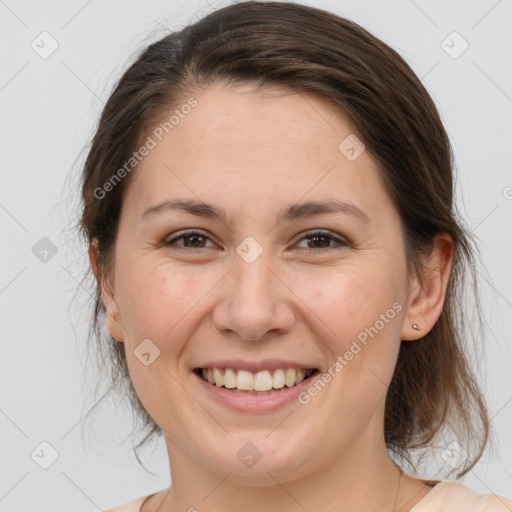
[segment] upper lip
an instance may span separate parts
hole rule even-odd
[[[224,359],[205,362],[194,367],[194,369],[201,368],[227,368],[244,370],[249,371],[254,373],[265,370],[285,369],[289,368],[302,369],[317,369],[318,367],[314,365],[281,359],[269,359],[258,361],[251,361],[240,359]]]

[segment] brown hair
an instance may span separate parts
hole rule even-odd
[[[152,124],[194,91],[220,81],[233,85],[248,82],[261,85],[282,85],[293,91],[312,93],[331,102],[333,106],[348,116],[376,161],[387,188],[400,214],[409,271],[421,272],[420,257],[430,252],[435,234],[448,233],[454,240],[454,261],[442,312],[434,327],[418,341],[402,342],[395,371],[387,394],[385,416],[385,441],[388,449],[409,462],[413,450],[428,447],[444,428],[452,432],[459,443],[469,454],[457,477],[466,474],[480,458],[489,439],[490,427],[485,402],[463,348],[462,329],[465,325],[461,303],[465,285],[472,277],[476,294],[474,240],[460,219],[453,200],[453,158],[450,143],[434,103],[419,79],[398,53],[354,22],[319,9],[293,3],[248,1],[225,6],[177,32],[173,32],[146,48],[118,81],[104,108],[86,160],[81,178],[83,209],[80,224],[81,232],[88,242],[97,241],[102,276],[108,277],[113,267],[113,255],[123,196],[136,170],[132,171],[100,200],[95,193],[130,157]],[[98,282],[91,330],[108,356],[103,362],[114,386],[120,384],[126,386],[131,401],[148,432],[137,448],[162,431],[142,406],[131,383],[123,344],[101,334],[105,311]]]

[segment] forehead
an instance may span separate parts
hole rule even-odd
[[[320,198],[327,193],[356,198],[364,205],[367,201],[369,192],[386,194],[374,161],[367,149],[354,159],[345,150],[352,144],[358,153],[363,146],[357,146],[360,137],[346,116],[330,102],[311,94],[297,92],[281,87],[256,88],[250,84],[233,87],[218,84],[192,95],[196,102],[194,108],[184,110],[173,117],[176,124],[164,123],[181,109],[179,105],[163,115],[147,135],[154,141],[154,147],[137,166],[132,184],[126,195],[141,208],[184,192],[192,198],[199,198],[213,202],[217,198],[229,199],[233,206],[237,201],[244,201],[247,208],[253,203],[269,207],[270,202],[287,202],[308,195],[307,199]]]
[[[321,145],[332,146],[341,136],[355,133],[355,129],[350,123],[347,116],[331,102],[311,93],[299,92],[280,86],[269,86],[257,87],[250,83],[232,87],[220,83],[201,91],[196,97],[198,104],[191,113],[189,123],[182,122],[177,134],[187,136],[187,129],[196,131],[198,139],[221,145],[225,142],[246,144],[252,140],[256,143],[275,148],[289,144],[298,144],[302,147],[317,147]]]

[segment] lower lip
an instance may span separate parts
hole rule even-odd
[[[199,382],[199,385],[217,402],[236,411],[243,412],[267,412],[276,410],[287,404],[296,400],[299,394],[310,386],[320,374],[319,371],[300,383],[290,388],[283,388],[278,392],[266,395],[252,395],[232,392],[223,387],[219,387],[206,381],[197,372],[192,372]]]

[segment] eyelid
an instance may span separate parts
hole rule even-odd
[[[306,231],[302,233],[300,233],[301,237],[305,237],[314,235],[319,234],[324,234],[330,236],[334,238],[337,237],[341,237],[341,235],[338,235],[330,230],[318,228],[319,229],[311,229]]]

